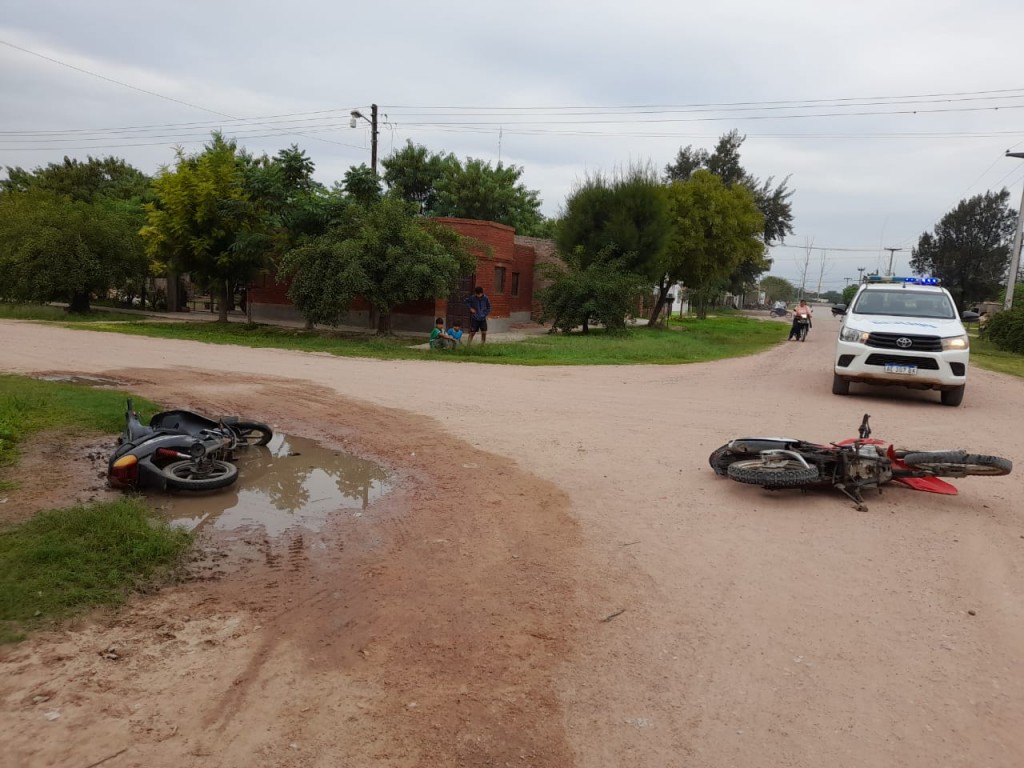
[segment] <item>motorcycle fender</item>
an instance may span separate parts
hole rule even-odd
[[[731,453],[751,453],[755,454],[767,450],[773,450],[784,449],[800,441],[795,439],[776,437],[750,437],[746,438],[736,438],[727,445]]]
[[[901,483],[915,490],[947,495],[957,495],[958,492],[955,486],[937,477],[923,477],[919,478],[894,478],[894,481]]]

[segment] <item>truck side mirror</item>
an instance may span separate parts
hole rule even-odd
[[[961,313],[961,320],[964,322],[976,322],[980,319],[980,314],[971,310],[967,310]]]

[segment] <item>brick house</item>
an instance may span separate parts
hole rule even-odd
[[[393,330],[430,331],[437,316],[445,317],[448,326],[457,321],[468,324],[469,312],[463,301],[477,285],[483,287],[492,304],[492,312],[488,319],[490,331],[505,331],[514,323],[529,322],[533,311],[534,265],[540,250],[543,259],[551,258],[554,249],[551,241],[516,236],[512,227],[492,222],[445,217],[436,219],[471,240],[470,249],[477,261],[475,273],[463,279],[458,289],[446,299],[422,300],[399,305],[392,311],[392,326]],[[287,297],[288,285],[277,283],[273,274],[266,274],[247,289],[252,321],[270,323],[284,321],[300,323],[303,319]],[[353,305],[344,321],[346,325],[372,327],[370,306],[360,298]]]

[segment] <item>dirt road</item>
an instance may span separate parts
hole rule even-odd
[[[362,519],[346,518],[317,536],[296,530],[275,541],[251,533],[209,544],[249,558],[239,567],[196,566],[203,579],[138,600],[116,618],[92,620],[69,633],[38,636],[0,656],[0,764],[15,766],[83,766],[115,754],[104,766],[685,766],[704,767],[1021,766],[1024,762],[1024,531],[1020,442],[1024,429],[1024,383],[973,370],[963,408],[941,408],[934,393],[879,392],[840,398],[830,395],[833,325],[823,318],[805,344],[785,344],[757,357],[680,367],[533,368],[363,360],[102,334],[10,322],[0,323],[0,369],[19,372],[68,371],[109,376],[160,402],[250,414],[283,429],[373,457],[392,469],[401,488]],[[1017,460],[1017,475],[956,481],[962,495],[944,498],[890,486],[860,514],[839,496],[765,492],[716,478],[705,463],[710,450],[739,433],[789,434],[820,441],[851,436],[864,411],[871,413],[876,436],[923,449],[964,447]]]

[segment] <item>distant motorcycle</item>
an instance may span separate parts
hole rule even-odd
[[[881,492],[881,485],[895,481],[917,490],[955,496],[957,489],[939,477],[990,476],[1008,475],[1012,469],[1012,462],[1002,457],[967,453],[963,451],[915,451],[901,450],[870,437],[869,415],[865,414],[858,431],[858,438],[824,445],[791,438],[761,437],[737,438],[712,452],[708,461],[716,473],[742,483],[757,485],[769,490],[804,488],[836,488],[854,501],[859,510],[866,509],[861,491],[871,487]]]
[[[795,317],[796,331],[796,337],[799,341],[804,342],[809,332],[811,323],[809,315],[803,314],[799,314]]]
[[[189,411],[165,411],[154,416],[148,427],[142,424],[133,408],[132,399],[127,399],[125,426],[116,448],[108,463],[108,481],[112,487],[149,488],[194,491],[208,491],[229,487],[238,480],[238,467],[231,463],[234,450],[248,444],[265,445],[272,438],[272,431],[264,424],[231,418],[216,421]]]
[[[786,317],[791,313],[783,307],[774,307],[769,311],[770,317]]]

